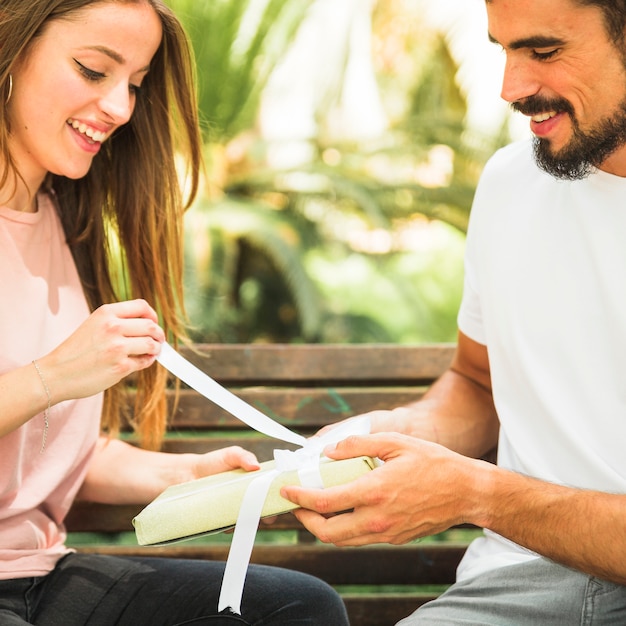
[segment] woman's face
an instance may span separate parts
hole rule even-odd
[[[13,76],[14,87],[10,103],[11,129],[10,148],[20,172],[32,190],[36,190],[48,172],[74,179],[84,176],[88,171],[103,142],[118,128],[129,120],[134,109],[137,93],[149,69],[150,62],[161,42],[162,29],[159,17],[147,2],[125,3],[104,1],[93,4],[67,18],[50,22],[39,39],[34,41],[22,62],[18,64]]]

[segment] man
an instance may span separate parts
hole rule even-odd
[[[438,599],[402,621],[401,625],[434,624],[526,625],[549,624],[626,624],[626,279],[626,2],[622,0],[486,0],[490,38],[507,54],[502,96],[529,119],[534,140],[511,145],[498,153],[487,166],[477,190],[468,233],[464,298],[459,313],[459,339],[452,366],[419,403],[392,411],[372,413],[373,435],[348,439],[326,453],[337,459],[365,454],[381,458],[385,464],[353,484],[321,491],[291,487],[283,494],[303,507],[295,515],[322,540],[344,546],[383,542],[400,544],[466,521],[486,528],[484,536],[473,542],[459,567],[457,583]],[[498,443],[498,467],[475,459]],[[331,513],[349,509],[350,513],[327,517]]]

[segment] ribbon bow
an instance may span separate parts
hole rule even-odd
[[[272,481],[283,472],[296,470],[303,486],[314,488],[324,488],[319,468],[323,450],[327,445],[336,443],[353,434],[368,434],[370,430],[369,419],[365,416],[344,422],[321,436],[315,436],[307,439],[273,420],[227,390],[176,352],[169,344],[163,342],[158,361],[162,366],[199,393],[259,432],[274,438],[302,446],[294,451],[274,449],[275,469],[262,473],[251,481],[244,495],[235,528],[223,577],[218,607],[219,612],[229,608],[239,614],[245,578],[263,506]]]

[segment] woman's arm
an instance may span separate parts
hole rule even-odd
[[[204,454],[173,454],[143,450],[123,441],[101,437],[98,443],[85,480],[78,495],[79,499],[112,504],[145,504],[151,501],[168,486],[233,469],[240,468],[250,471],[259,469],[259,464],[254,454],[239,447],[235,446]]]
[[[149,366],[156,360],[165,337],[153,309],[143,299],[105,305],[96,310],[74,333],[50,353],[37,358],[40,374],[32,363],[0,375],[0,436],[8,434],[45,409],[49,401],[52,405],[65,400],[91,396],[110,387],[129,374]]]

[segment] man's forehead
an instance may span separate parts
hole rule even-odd
[[[606,35],[602,10],[597,5],[584,5],[576,0],[485,0],[488,20],[488,34],[490,41],[499,44],[507,50],[530,48],[536,49],[562,46],[574,39],[578,39],[590,26],[594,36]],[[596,29],[599,25],[603,26],[601,32]]]

